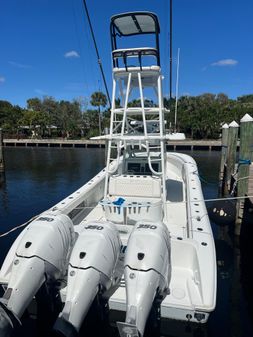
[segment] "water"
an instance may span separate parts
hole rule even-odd
[[[5,182],[0,188],[0,234],[28,220],[33,216],[47,209],[74,191],[91,178],[104,166],[104,149],[40,148],[5,148],[6,173]],[[252,329],[252,316],[249,294],[251,294],[246,272],[242,273],[240,261],[241,255],[240,249],[234,249],[233,237],[228,229],[224,229],[212,223],[216,246],[218,269],[218,292],[216,309],[211,315],[207,324],[203,326],[174,322],[166,323],[166,335],[178,337],[188,336],[229,337],[253,336]],[[203,182],[203,190],[205,199],[216,198],[218,193],[218,176],[220,152],[196,151],[192,152],[183,151],[194,157],[198,164],[199,172]],[[0,239],[0,265],[11,244],[20,231],[20,230]],[[245,258],[243,262],[244,270],[251,267]],[[115,331],[109,333],[116,335]],[[97,332],[96,336],[101,335]]]

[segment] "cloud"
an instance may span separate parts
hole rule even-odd
[[[0,84],[5,82],[5,78],[2,76],[0,76]]]
[[[85,83],[79,82],[70,82],[66,84],[64,88],[65,90],[72,91],[83,91],[85,87]]]
[[[8,63],[13,66],[17,68],[26,69],[32,68],[32,66],[30,65],[18,63],[13,61],[9,61]]]
[[[34,92],[39,95],[45,96],[48,94],[46,92],[40,89],[35,89]]]
[[[224,59],[220,60],[211,64],[211,66],[234,66],[238,64],[238,61],[233,59]]]
[[[77,51],[73,50],[71,51],[69,51],[64,54],[64,57],[67,58],[79,58],[80,56]]]

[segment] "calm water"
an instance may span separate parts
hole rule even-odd
[[[74,191],[96,174],[104,165],[104,149],[79,149],[29,148],[5,148],[6,173],[4,184],[0,185],[0,233],[4,232],[13,227],[23,223],[33,216],[50,207]],[[233,241],[228,229],[224,229],[212,223],[216,242],[218,270],[218,293],[216,310],[211,315],[207,325],[196,327],[188,324],[171,322],[166,327],[166,335],[178,337],[188,336],[231,337],[242,336],[249,337],[253,336],[251,316],[252,312],[249,297],[251,293],[247,284],[247,272],[241,283],[242,273],[240,261],[241,253],[239,249],[234,249]],[[220,152],[197,151],[191,152],[183,151],[194,157],[198,164],[199,172],[203,180],[203,191],[205,199],[217,197],[217,183]],[[14,239],[20,231],[16,231],[8,236],[0,239],[0,265]],[[253,266],[244,261],[244,270]]]

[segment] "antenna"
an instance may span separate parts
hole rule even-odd
[[[178,48],[177,61],[177,69],[176,86],[176,93],[175,110],[175,118],[174,125],[175,133],[177,130],[177,114],[178,98],[178,94],[179,78],[179,64],[180,52],[180,48]]]
[[[102,76],[104,84],[106,91],[109,104],[109,105],[111,109],[111,101],[109,93],[108,88],[105,77],[104,73],[101,59],[99,53],[95,37],[93,29],[90,18],[87,6],[85,0],[83,0],[83,2],[84,6],[88,21],[92,37],[96,52],[97,56],[98,62]]]

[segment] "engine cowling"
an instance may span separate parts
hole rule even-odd
[[[124,265],[124,274],[126,287],[127,310],[125,323],[117,323],[122,336],[131,336],[131,331],[137,330],[141,337],[144,333],[145,325],[155,297],[158,296],[162,299],[168,294],[171,275],[170,238],[169,232],[166,226],[161,223],[154,223],[143,221],[137,223],[130,236],[128,242]]]
[[[18,320],[22,315],[34,296],[37,292],[45,280],[56,280],[64,277],[75,238],[73,224],[69,217],[63,214],[53,215],[50,213],[44,213],[28,225],[21,233],[14,243],[6,257],[1,272],[5,277],[8,276],[8,285],[1,302],[2,304],[0,308],[2,313],[0,316],[1,319],[0,326],[5,326],[8,330],[13,321],[12,316]],[[8,316],[9,318],[9,323],[6,322]]]
[[[103,293],[119,282],[121,277],[119,263],[119,259],[121,243],[117,229],[111,222],[93,222],[87,224],[79,235],[72,252],[69,263],[68,274],[67,292],[65,305],[54,326],[54,330],[64,336],[68,337],[77,336],[78,332],[87,313],[95,297],[99,291]]]

